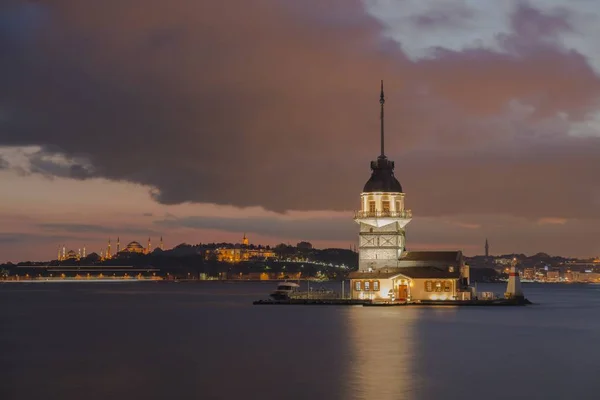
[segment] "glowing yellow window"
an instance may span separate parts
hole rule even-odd
[[[444,284],[444,292],[450,292],[451,290],[451,282],[449,281],[445,281]]]
[[[369,204],[369,212],[376,212],[376,202],[374,201],[370,201]]]
[[[388,201],[382,201],[382,212],[390,212],[390,202]]]

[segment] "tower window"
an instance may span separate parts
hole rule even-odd
[[[396,201],[396,211],[401,211],[400,202],[401,201]]]
[[[355,281],[355,290],[357,291],[361,291],[361,281]]]
[[[374,201],[370,201],[369,204],[369,212],[376,212],[376,202]]]
[[[390,202],[388,201],[382,201],[382,212],[390,212]]]
[[[364,284],[364,289],[365,291],[369,291],[370,289],[370,283],[369,281],[365,281]]]

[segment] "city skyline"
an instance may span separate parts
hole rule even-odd
[[[0,18],[0,49],[9,61],[0,65],[0,85],[6,89],[0,100],[0,262],[46,259],[63,243],[74,249],[120,235],[135,240],[163,236],[172,246],[180,243],[235,242],[246,232],[254,243],[269,244],[308,241],[319,247],[347,247],[356,242],[356,229],[350,215],[360,208],[356,197],[369,174],[369,162],[378,149],[379,116],[376,104],[380,79],[386,86],[386,152],[396,163],[396,174],[407,194],[407,207],[415,213],[408,235],[408,250],[463,250],[466,255],[484,254],[483,241],[489,238],[490,254],[544,253],[569,257],[600,256],[600,184],[594,175],[600,168],[600,27],[598,14],[587,2],[513,1],[483,5],[473,1],[425,2],[406,1],[402,6],[382,1],[317,1],[300,8],[292,2],[264,2],[251,6],[242,0],[233,4],[175,2],[171,10],[160,12],[157,0],[145,1],[147,13],[136,13],[140,0],[126,0],[112,4],[80,4],[71,0],[57,4],[9,2]]]

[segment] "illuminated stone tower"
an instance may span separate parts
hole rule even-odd
[[[146,249],[147,254],[150,254],[152,250],[151,247],[151,239],[149,236],[147,244],[147,251]]]
[[[109,238],[108,240],[106,253],[105,256],[108,259],[112,258],[111,257],[111,239]]]
[[[359,238],[359,270],[376,269],[387,267],[396,267],[399,259],[405,249],[405,227],[411,220],[412,216],[411,211],[405,209],[405,195],[400,184],[394,175],[394,162],[387,159],[384,150],[384,105],[385,101],[382,80],[380,99],[381,113],[380,117],[381,121],[381,153],[376,161],[371,162],[371,176],[365,185],[361,195],[361,209],[355,213],[355,221],[360,225]]]
[[[247,246],[249,245],[249,239],[247,238],[245,233],[244,233],[242,241],[242,245]]]

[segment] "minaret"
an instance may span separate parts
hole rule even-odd
[[[381,150],[377,160],[371,162],[371,176],[365,185],[361,195],[361,209],[355,213],[355,221],[360,225],[359,240],[359,270],[377,269],[385,267],[396,267],[405,247],[405,226],[411,221],[412,215],[411,211],[405,209],[404,199],[405,195],[400,184],[394,175],[394,162],[387,159],[385,155],[384,138],[384,105],[385,101],[382,80],[380,98],[380,138]]]
[[[62,252],[62,260],[65,260],[66,258],[66,245],[63,245]]]
[[[83,248],[83,252],[82,254],[84,259],[86,256],[86,247],[84,244]]]
[[[485,246],[485,256],[486,258],[489,257],[489,245],[488,240],[486,237]]]
[[[505,295],[506,298],[521,300],[524,300],[524,295],[522,290],[521,285],[519,274],[516,269],[517,259],[513,258],[511,265],[511,268],[509,274],[509,278]]]
[[[108,241],[106,254],[106,258],[109,259],[110,259],[112,254],[111,251],[111,240],[109,237]]]
[[[120,239],[118,236],[117,241],[117,249],[116,253],[118,254],[120,251]]]
[[[60,261],[62,260],[61,253],[61,249],[59,244],[58,249],[58,256],[57,260]]]
[[[77,255],[78,259],[81,259],[81,253],[82,255],[81,251],[81,247],[80,249],[79,247]]]
[[[161,235],[160,240],[160,246],[159,246],[161,250],[164,250],[163,239]]]
[[[149,236],[147,246],[147,254],[150,254],[151,252],[151,239]]]

